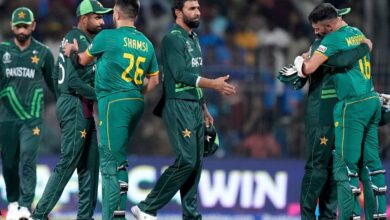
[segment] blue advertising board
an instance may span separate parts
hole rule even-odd
[[[250,220],[267,219],[299,219],[300,208],[299,203],[300,185],[304,170],[304,161],[282,160],[222,159],[206,158],[199,186],[199,210],[205,215],[205,219],[246,219]],[[129,177],[128,208],[144,199],[162,172],[173,162],[173,158],[147,157],[128,157],[129,165],[128,173]],[[51,214],[52,219],[67,219],[61,216],[74,216],[77,211],[78,189],[77,174],[74,173],[57,205]],[[34,206],[42,194],[46,183],[58,159],[57,157],[41,157],[37,168],[38,178]],[[181,210],[179,193],[175,195],[170,203],[159,212],[159,219],[180,219]],[[5,213],[7,205],[4,181],[0,172],[0,208]],[[95,214],[98,220],[101,212],[101,191],[99,186],[98,203]],[[385,168],[390,171],[390,164],[385,164]],[[390,182],[390,178],[387,174],[387,182]]]

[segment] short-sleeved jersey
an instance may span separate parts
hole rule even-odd
[[[43,98],[43,90],[44,86],[43,81],[45,81],[49,89],[53,92],[53,82],[51,76],[53,70],[54,62],[53,56],[49,48],[32,38],[31,44],[27,48],[22,51],[20,49],[13,41],[4,42],[0,44],[0,57],[1,61],[0,76],[0,121],[6,121],[25,120],[29,119],[40,118],[42,114]]]
[[[159,73],[157,61],[153,45],[144,34],[132,27],[126,27],[128,26],[115,29],[105,30],[101,31],[93,40],[87,51],[88,55],[97,58],[96,66],[95,87],[98,99],[104,96],[117,92],[135,90],[140,92],[140,96],[143,88],[143,83],[145,76],[151,76]]]
[[[82,68],[75,68],[72,63],[70,59],[63,54],[64,45],[69,42],[73,42],[73,38],[77,40],[79,49],[81,51],[85,51],[88,47],[92,40],[84,33],[80,30],[75,27],[70,30],[63,39],[61,44],[59,56],[57,60],[56,67],[55,71],[53,71],[53,78],[57,97],[61,94],[67,94],[80,95],[90,99],[94,99],[95,95],[93,87],[95,74],[95,64],[93,63]]]
[[[370,55],[368,54],[361,59],[354,65],[350,68],[344,70],[340,72],[337,72],[334,78],[337,94],[338,99],[342,100],[346,98],[350,98],[360,96],[368,93],[375,90],[374,89],[371,77]],[[340,52],[357,47],[361,43],[364,38],[363,33],[357,28],[346,25],[334,32],[327,34],[322,41],[320,46],[317,48],[316,52],[329,57]]]
[[[165,98],[168,99],[173,99],[200,100],[203,96],[202,88],[196,88],[196,82],[202,71],[203,61],[199,41],[197,36],[193,31],[191,34],[178,25],[176,23],[167,35],[166,33],[162,41],[161,51],[163,70],[163,83]]]

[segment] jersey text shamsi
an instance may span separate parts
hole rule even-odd
[[[124,47],[127,47],[138,50],[145,52],[148,52],[148,46],[146,42],[140,41],[133,39],[127,38],[129,37],[125,37],[123,38],[124,42]]]

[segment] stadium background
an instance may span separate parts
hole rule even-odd
[[[226,176],[220,180],[227,186],[235,185],[234,178],[238,178],[240,185],[236,203],[228,204],[221,199],[214,203],[201,204],[202,211],[210,214],[204,219],[213,219],[213,214],[223,213],[226,219],[273,219],[278,218],[289,219],[298,218],[299,210],[299,185],[303,170],[305,154],[304,126],[303,122],[306,91],[295,91],[290,87],[281,84],[274,78],[278,70],[283,66],[293,61],[294,57],[307,49],[314,36],[307,17],[313,7],[323,1],[315,0],[201,0],[202,21],[200,28],[196,30],[200,37],[205,67],[204,72],[206,76],[216,77],[226,73],[231,74],[231,82],[238,86],[237,95],[230,97],[223,97],[216,93],[206,90],[207,101],[211,112],[215,119],[221,142],[221,147],[214,157],[206,159],[205,172],[210,174],[210,181],[202,180],[206,190],[217,181],[221,174]],[[390,71],[389,53],[390,3],[386,0],[330,0],[337,8],[352,7],[352,12],[344,18],[351,25],[359,27],[374,42],[372,73],[376,87],[379,92],[390,93],[390,79],[387,75]],[[12,11],[19,6],[26,6],[31,8],[35,14],[37,22],[37,30],[33,33],[34,37],[48,45],[56,58],[61,39],[77,21],[75,13],[79,0],[0,0],[0,42],[12,36],[9,24]],[[129,175],[139,166],[152,168],[154,176],[172,161],[172,153],[162,121],[150,113],[160,97],[161,88],[146,97],[145,112],[137,131],[129,144],[128,150],[131,169]],[[142,10],[137,22],[137,28],[145,33],[155,45],[158,54],[160,40],[172,24],[169,0],[141,0]],[[55,114],[55,99],[46,90],[45,125],[42,135],[39,160],[40,164],[39,173],[48,176],[55,164],[59,153],[59,129]],[[53,216],[70,215],[76,210],[77,190],[71,191],[68,186],[66,193],[70,199],[63,199]],[[390,126],[380,127],[380,150],[386,166],[390,171]],[[249,204],[242,195],[250,194],[245,188],[245,180],[249,181],[254,191],[261,186],[266,188],[264,203]],[[283,185],[278,178],[280,173],[286,174],[288,182],[285,193],[279,196],[285,197],[284,206],[280,208],[272,198],[272,186],[282,189]],[[129,198],[130,203],[137,202],[153,183],[153,178],[149,178],[149,185],[137,184],[141,192],[137,198]],[[4,183],[0,174],[0,209],[6,208]],[[179,206],[174,202],[161,213],[170,214],[180,213]],[[111,16],[105,16],[106,28],[113,27]],[[114,0],[100,0],[107,7],[113,7]],[[37,190],[37,198],[43,189],[45,176],[41,181]],[[270,185],[263,185],[256,181],[264,182],[260,174],[264,174]],[[76,176],[69,185],[77,187]],[[239,213],[247,216],[236,217]],[[165,218],[172,219],[172,215]]]

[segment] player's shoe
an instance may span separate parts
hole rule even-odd
[[[131,208],[131,212],[134,217],[138,220],[157,220],[157,217],[155,216],[153,216],[144,212],[140,210],[138,206],[134,206]]]
[[[13,202],[8,205],[8,209],[6,217],[6,220],[19,220],[19,206],[18,202]]]
[[[28,220],[31,214],[27,207],[20,207],[19,210],[19,220]]]

